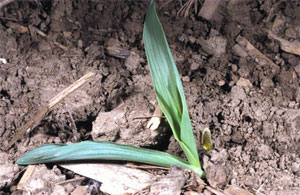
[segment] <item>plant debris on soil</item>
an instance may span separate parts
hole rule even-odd
[[[150,169],[143,169],[155,176],[150,185],[137,193],[144,194],[175,193],[205,194],[214,193],[212,189],[218,189],[226,194],[241,191],[254,194],[300,194],[300,88],[299,84],[300,70],[300,5],[298,1],[266,0],[238,0],[216,1],[216,5],[212,5],[203,0],[189,1],[181,12],[181,1],[157,2],[157,10],[182,79],[201,161],[207,176],[206,184],[201,184],[195,176],[173,167],[170,171]],[[43,144],[52,143],[69,143],[87,140],[110,141],[160,150],[185,158],[182,152],[172,136],[166,121],[162,120],[160,127],[155,131],[149,130],[146,126],[157,104],[143,45],[142,34],[144,19],[150,1],[102,1],[98,0],[80,1],[66,0],[38,1],[14,1],[0,8],[0,194],[19,194],[21,190],[16,188],[25,168],[15,164],[16,160],[27,151]],[[101,192],[101,183],[91,185],[91,181],[59,166],[51,165],[38,165],[30,181],[22,189],[24,193],[41,194],[79,194]],[[25,135],[10,150],[4,150],[19,128],[29,120],[35,112],[57,94],[88,72],[97,74],[91,80],[57,105],[38,123],[30,133]],[[201,133],[206,126],[210,128],[214,148],[207,154],[201,147]],[[176,186],[168,190],[163,186]],[[201,9],[204,4],[208,11]]]

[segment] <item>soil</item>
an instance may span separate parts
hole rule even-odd
[[[0,62],[0,173],[0,184],[1,194],[21,194],[16,188],[23,167],[15,164],[16,160],[27,151],[42,144],[51,143],[67,143],[88,140],[103,140],[162,150],[184,158],[182,151],[172,136],[166,122],[154,133],[146,128],[148,118],[154,111],[156,102],[143,45],[142,36],[143,24],[149,1],[89,1],[55,0],[53,1],[15,1],[4,7],[0,13],[0,58],[6,59],[7,63]],[[290,41],[300,41],[300,6],[298,1],[252,0],[228,0],[221,3],[213,18],[209,21],[199,17],[192,7],[187,18],[177,14],[181,7],[180,1],[174,1],[162,6],[165,2],[157,2],[158,13],[176,63],[182,78],[195,136],[202,164],[207,175],[207,184],[218,189],[225,189],[232,184],[240,186],[254,194],[298,194],[300,190],[300,91],[299,83],[300,71],[299,56],[283,51],[278,43],[268,38],[266,29],[272,29],[283,38]],[[26,135],[9,150],[4,150],[15,133],[17,128],[23,125],[35,110],[46,104],[49,99],[89,71],[95,72],[96,76],[54,108],[38,125],[31,133]],[[67,194],[77,190],[76,185],[84,186],[83,182],[56,184],[78,176],[69,171],[52,165],[40,165],[38,170],[44,170],[38,178],[43,177],[41,187],[30,192],[36,194]],[[254,57],[239,55],[234,48],[237,36],[243,36],[257,49],[277,65],[280,69],[275,71],[273,66],[263,65]],[[201,150],[201,132],[206,126],[210,127],[214,149],[208,154]],[[185,177],[180,173],[180,184],[182,193],[187,192]],[[150,189],[153,194],[163,191],[161,185],[156,182]],[[279,16],[283,22],[274,28],[274,23]],[[159,176],[168,175],[165,171],[153,172]],[[167,185],[174,185],[174,181],[161,180]],[[204,1],[200,0],[198,10]]]

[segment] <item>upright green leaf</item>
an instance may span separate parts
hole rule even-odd
[[[160,22],[155,10],[155,3],[152,1],[148,10],[144,27],[143,38],[148,62],[157,97],[159,104],[171,127],[175,138],[179,143],[191,164],[197,167],[201,167],[199,161],[198,154],[192,130],[190,119],[182,85],[177,69]]]

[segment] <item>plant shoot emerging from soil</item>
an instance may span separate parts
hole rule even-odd
[[[28,152],[17,161],[17,163],[23,165],[65,161],[86,160],[119,160],[140,162],[145,163],[168,167],[175,165],[192,170],[197,173],[203,178],[205,175],[200,164],[189,115],[182,84],[173,58],[160,22],[156,13],[154,1],[152,1],[148,10],[145,23],[143,36],[147,58],[150,68],[151,74],[159,104],[170,125],[175,138],[179,143],[187,157],[188,162],[184,160],[167,153],[153,150],[118,144],[111,142],[99,142],[87,141],[71,144],[50,144],[39,147]]]

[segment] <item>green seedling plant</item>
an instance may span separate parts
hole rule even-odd
[[[174,137],[179,143],[188,160],[184,160],[170,154],[164,152],[109,142],[86,141],[70,144],[47,144],[34,149],[28,152],[17,161],[17,164],[23,165],[44,163],[65,162],[83,160],[113,160],[132,161],[156,165],[166,167],[170,167],[174,165],[197,172],[203,178],[205,175],[201,168],[191,124],[182,84],[173,58],[164,33],[163,29],[156,12],[154,1],[151,1],[145,20],[143,34],[144,44],[147,58],[158,102],[172,130]]]
[[[202,147],[204,150],[205,151],[209,153],[212,150],[213,146],[211,139],[211,133],[209,128],[208,127],[204,128],[204,129],[202,133],[201,139],[201,143]]]

